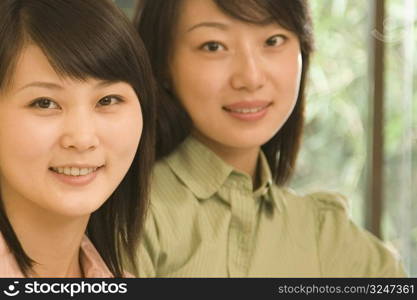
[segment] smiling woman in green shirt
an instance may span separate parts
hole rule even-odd
[[[161,89],[159,97],[159,122],[157,136],[157,163],[154,170],[150,209],[139,255],[139,276],[198,277],[331,277],[337,276],[380,277],[405,276],[397,257],[377,239],[352,223],[348,216],[345,199],[338,194],[322,193],[301,196],[285,187],[293,172],[302,134],[304,103],[304,89],[313,41],[311,21],[306,0],[256,0],[240,1],[200,0],[142,0],[136,19],[136,24],[148,50]]]

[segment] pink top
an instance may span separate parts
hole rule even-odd
[[[84,234],[81,244],[80,259],[83,270],[85,278],[107,278],[114,277],[99,254],[90,240]],[[4,239],[2,234],[0,232],[0,277],[8,277],[17,278],[24,277],[18,266],[14,256],[10,251]],[[130,274],[125,274],[126,277],[130,277]]]

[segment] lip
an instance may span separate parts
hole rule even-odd
[[[233,117],[242,121],[257,121],[263,119],[267,113],[269,108],[272,104],[272,101],[255,100],[253,101],[244,101],[236,102],[232,104],[228,105],[222,107],[225,112],[229,115]],[[238,112],[235,110],[243,110],[246,109],[258,109],[254,112]]]
[[[49,167],[52,168],[63,168],[67,167],[68,168],[72,167],[79,168],[99,168],[103,166],[103,164],[82,164],[74,163],[74,164],[56,165]]]
[[[233,103],[232,104],[223,106],[223,108],[230,110],[241,109],[251,109],[260,107],[264,107],[268,106],[272,103],[271,101],[257,100],[253,100],[251,101],[241,101]]]
[[[104,165],[98,166],[100,167],[89,165],[79,165],[76,164],[72,165],[67,165],[66,167],[88,168],[98,168],[94,171],[86,175],[75,176],[71,176],[57,173],[49,168],[48,170],[54,177],[55,178],[62,183],[72,186],[79,186],[77,187],[85,186],[91,183],[97,176],[99,172],[101,172],[104,167]],[[66,166],[61,166],[64,167]]]

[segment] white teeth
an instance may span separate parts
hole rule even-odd
[[[229,111],[233,112],[246,114],[259,112],[260,111],[264,109],[266,107],[262,106],[264,107],[250,108],[234,109],[228,109]]]
[[[79,172],[80,170],[81,169],[77,168],[72,167],[71,170],[71,176],[79,176]]]
[[[80,168],[79,175],[83,176],[88,174],[89,173],[90,173],[88,168],[82,168],[81,170]]]
[[[62,174],[69,176],[84,176],[89,174],[97,170],[98,169],[97,167],[93,168],[87,168],[67,167],[62,167],[54,168],[53,166],[52,170],[57,173]]]

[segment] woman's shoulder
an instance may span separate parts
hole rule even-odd
[[[315,237],[321,268],[322,275],[336,277],[396,277],[405,275],[400,260],[398,253],[391,247],[371,233],[357,225],[352,221],[349,210],[349,202],[347,198],[341,194],[333,192],[318,192],[302,195],[298,194],[290,189],[280,189],[282,196],[285,200],[285,207],[290,219],[296,211],[298,216],[303,215],[301,219],[305,226],[314,226]]]
[[[323,212],[332,212],[339,213],[345,217],[349,217],[349,200],[343,195],[337,192],[321,191],[304,194],[299,193],[292,189],[287,187],[278,187],[274,184],[273,188],[276,195],[281,198],[285,208],[290,211],[295,210],[295,211],[304,210],[310,211],[313,214],[319,214]]]
[[[333,192],[323,191],[304,194],[299,193],[292,189],[287,187],[272,186],[274,197],[278,206],[282,212],[285,219],[290,223],[292,227],[298,228],[304,235],[306,227],[313,229],[316,235],[324,234],[328,234],[327,229],[322,226],[325,221],[327,223],[332,222],[333,229],[339,228],[345,224],[351,222],[349,212],[349,203],[346,197],[339,193]]]
[[[333,210],[338,211],[347,215],[349,211],[349,206],[350,204],[345,196],[339,193],[333,192],[319,191],[321,192],[317,192],[311,193],[306,195],[307,199],[311,200],[314,205],[319,209],[324,210]]]

